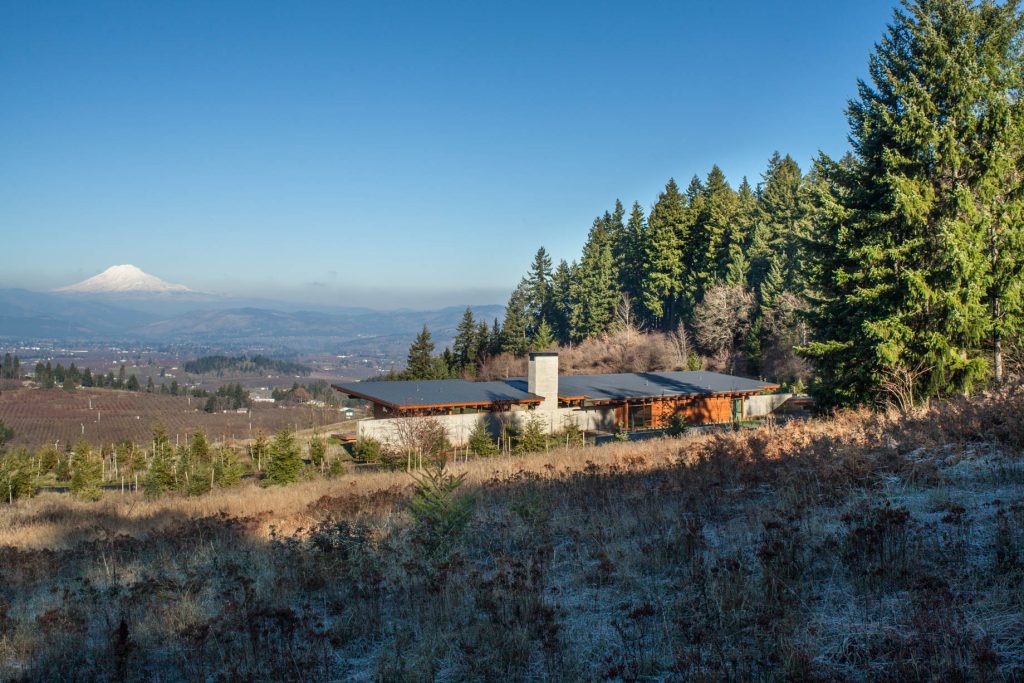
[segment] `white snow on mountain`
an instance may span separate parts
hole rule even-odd
[[[184,285],[168,283],[155,276],[147,273],[135,266],[126,264],[111,266],[103,272],[81,282],[53,290],[59,292],[96,293],[155,293],[188,292],[194,291]]]

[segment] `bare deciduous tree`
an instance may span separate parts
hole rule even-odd
[[[909,414],[916,405],[915,387],[919,378],[931,371],[930,367],[921,364],[912,369],[904,366],[895,367],[888,370],[885,377],[881,382],[881,391],[888,407],[897,409],[901,414]]]
[[[777,298],[773,306],[764,312],[764,331],[766,335],[762,370],[765,375],[780,381],[806,382],[812,374],[812,369],[809,363],[795,353],[794,348],[807,344],[809,331],[804,315],[808,305],[801,298],[791,292],[782,292]]]
[[[615,318],[610,332],[607,336],[609,342],[614,350],[617,361],[615,371],[624,372],[643,370],[637,366],[640,360],[637,353],[637,348],[643,336],[643,331],[635,316],[634,308],[631,298],[628,294],[623,293],[616,307]]]
[[[666,336],[668,346],[671,351],[675,369],[683,370],[688,369],[690,357],[694,352],[690,336],[684,325],[681,322],[677,327]]]
[[[407,470],[411,471],[414,466],[418,469],[422,469],[424,459],[437,462],[450,447],[447,430],[440,420],[433,417],[416,417],[395,420],[395,443],[400,450],[407,458]]]
[[[750,327],[755,304],[754,293],[740,285],[731,285],[718,283],[706,291],[705,296],[694,312],[693,323],[696,341],[706,352],[723,360],[729,372],[734,372],[736,351],[744,336]]]

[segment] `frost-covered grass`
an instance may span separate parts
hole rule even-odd
[[[1024,677],[1024,423],[1024,396],[1014,393],[942,405],[912,416],[854,412],[823,420],[755,430],[459,463],[448,468],[467,475],[458,495],[473,499],[473,517],[460,536],[439,538],[410,515],[411,479],[404,473],[363,474],[269,489],[246,486],[197,498],[146,499],[110,494],[96,504],[50,494],[0,509],[0,678],[29,680],[775,680],[1012,680]]]

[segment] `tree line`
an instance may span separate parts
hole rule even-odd
[[[734,188],[717,165],[682,188],[671,178],[648,209],[635,201],[628,210],[620,200],[594,220],[579,258],[556,263],[542,246],[510,297],[501,324],[474,323],[468,310],[452,347],[436,357],[426,328],[412,345],[405,377],[413,379],[469,374],[482,357],[499,353],[521,356],[530,350],[577,344],[629,326],[655,333],[684,335],[720,369],[788,381],[811,379],[810,389],[823,407],[892,401],[904,405],[1006,381],[1008,360],[1019,360],[1024,318],[1024,29],[1019,1],[909,0],[894,12],[892,22],[869,58],[869,80],[860,81],[846,111],[851,151],[838,160],[820,153],[806,172],[789,155],[774,154],[755,186],[744,177]]]
[[[220,375],[226,372],[234,372],[248,374],[261,374],[272,373],[292,375],[307,376],[313,371],[310,367],[296,362],[274,359],[257,354],[250,357],[243,355],[232,357],[220,355],[206,356],[184,362],[183,371],[193,374],[204,374],[215,373]]]
[[[98,372],[94,374],[90,368],[79,369],[73,361],[66,369],[59,361],[54,367],[48,360],[46,363],[38,362],[34,369],[34,378],[37,384],[43,388],[49,389],[59,385],[70,391],[77,387],[88,387],[124,389],[130,391],[138,391],[143,388],[135,374],[127,374],[125,364],[121,365],[117,375],[110,371],[104,375]],[[146,390],[153,392],[154,388],[151,377]]]

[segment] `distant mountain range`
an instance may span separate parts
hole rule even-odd
[[[0,338],[15,340],[99,341],[153,343],[193,343],[232,349],[269,346],[300,351],[340,350],[390,355],[401,354],[425,323],[430,328],[439,349],[450,341],[466,307],[453,307],[422,311],[411,310],[383,311],[361,308],[306,306],[264,299],[238,299],[194,291],[186,286],[167,283],[133,266],[115,266],[83,282],[46,293],[17,289],[0,289]],[[473,306],[476,318],[489,321],[504,314],[501,305]]]

